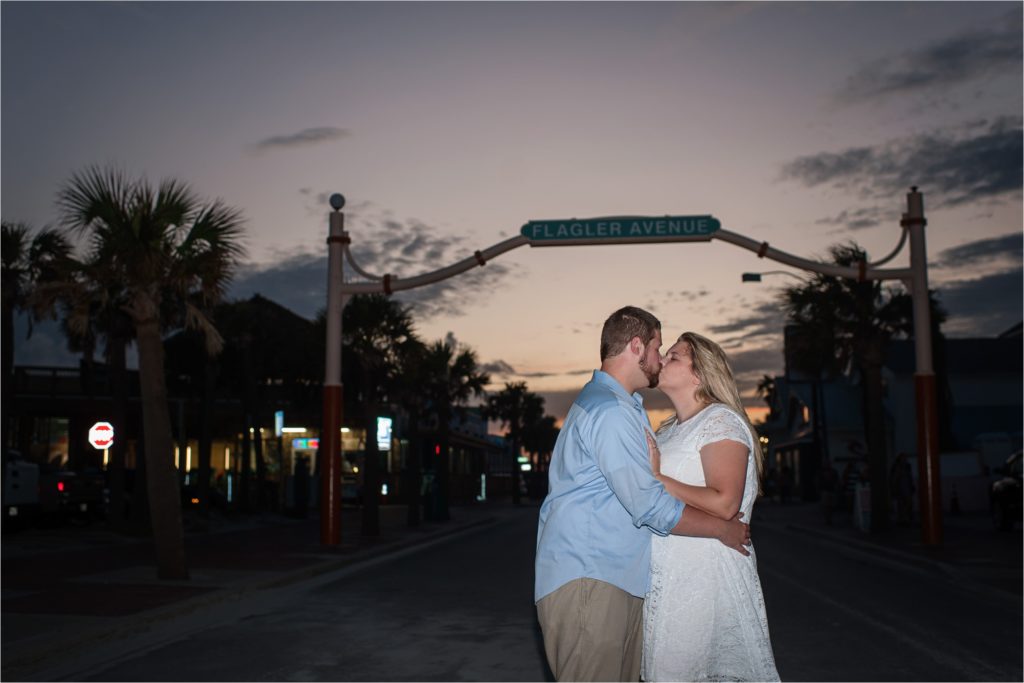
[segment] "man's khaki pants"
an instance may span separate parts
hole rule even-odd
[[[548,662],[557,681],[639,681],[642,650],[642,624],[643,600],[607,583],[594,579],[584,578],[571,581],[539,601],[537,608]]]

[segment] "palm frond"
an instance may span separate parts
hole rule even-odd
[[[17,268],[19,263],[24,261],[28,247],[30,227],[23,223],[11,223],[3,220],[0,230],[1,237],[0,242],[0,254],[4,271]]]
[[[186,314],[185,325],[187,329],[193,329],[201,332],[204,338],[206,350],[209,356],[213,356],[218,354],[222,351],[224,344],[224,339],[215,327],[211,319],[199,308],[190,302],[186,302],[185,306]]]
[[[98,224],[95,229],[102,231],[116,231],[127,227],[130,223],[128,209],[133,191],[133,185],[122,170],[113,167],[103,168],[96,166],[91,166],[82,171],[74,173],[71,178],[59,191],[57,197],[57,204],[63,223],[75,232],[85,232],[90,230],[94,223]]]

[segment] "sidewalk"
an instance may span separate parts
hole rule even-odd
[[[361,537],[359,508],[342,509],[342,545],[335,547],[320,546],[320,519],[315,515],[303,520],[276,515],[230,518],[211,516],[207,531],[186,533],[186,555],[191,578],[186,581],[161,581],[157,579],[152,541],[116,535],[99,524],[84,528],[29,529],[2,537],[2,624],[3,680],[29,675],[34,665],[53,657],[69,657],[95,643],[261,590],[282,586],[498,521],[512,510],[511,504],[490,501],[479,505],[452,507],[450,522],[422,522],[418,527],[407,526],[405,505],[381,506],[379,537]]]
[[[999,532],[994,529],[990,517],[983,513],[943,514],[943,544],[937,548],[923,545],[920,525],[899,526],[893,521],[889,530],[874,535],[855,528],[849,513],[835,512],[832,525],[827,525],[819,503],[780,503],[761,500],[755,505],[753,516],[754,540],[756,545],[756,529],[759,524],[784,529],[885,562],[895,562],[932,572],[944,574],[950,579],[984,590],[997,590],[1020,597],[1024,591],[1024,541],[1019,522],[1011,532]]]

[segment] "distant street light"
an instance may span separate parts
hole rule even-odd
[[[803,280],[800,276],[788,271],[775,270],[777,271],[769,271],[758,273],[749,272],[742,274],[742,282],[761,282],[764,275],[787,275],[803,282]]]

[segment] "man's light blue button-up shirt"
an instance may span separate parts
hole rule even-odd
[[[651,532],[666,536],[680,519],[684,505],[666,491],[651,472],[645,433],[651,427],[639,394],[630,395],[618,381],[599,369],[577,397],[562,426],[549,467],[549,491],[540,510],[536,559],[535,602],[576,578],[591,578],[610,583],[635,596],[643,598],[649,587]]]

